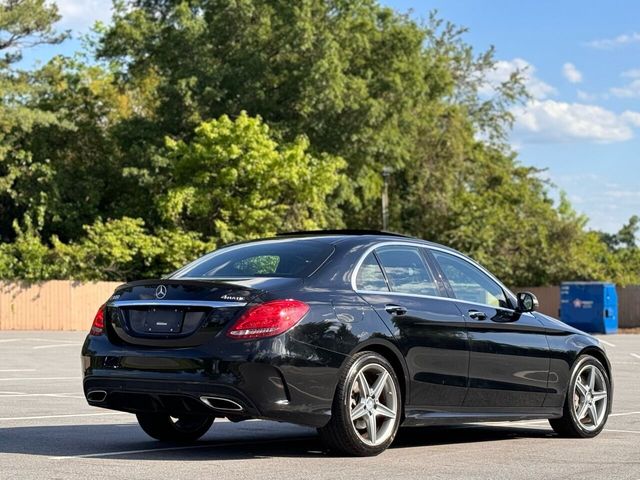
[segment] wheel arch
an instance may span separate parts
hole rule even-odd
[[[391,342],[387,340],[378,338],[374,338],[366,341],[358,345],[350,354],[351,356],[364,351],[371,351],[379,354],[389,361],[392,366],[400,384],[402,398],[403,414],[404,416],[404,407],[407,403],[410,391],[410,384],[408,370],[402,354],[398,348]]]
[[[613,393],[613,379],[612,374],[611,365],[604,350],[595,346],[587,346],[580,351],[574,362],[575,363],[580,356],[585,355],[589,355],[597,359],[604,367],[609,378],[609,382],[611,387],[611,393]]]

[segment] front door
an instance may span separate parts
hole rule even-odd
[[[406,360],[411,382],[406,406],[445,411],[449,407],[461,406],[467,391],[467,374],[469,359],[469,347],[464,318],[454,303],[443,298],[445,294],[436,281],[428,262],[423,248],[409,245],[389,245],[380,247],[366,257],[356,277],[356,290],[376,311],[393,333]]]
[[[549,349],[543,325],[532,314],[516,312],[513,303],[499,284],[479,268],[460,256],[432,249],[433,255],[447,280],[460,312],[466,319],[470,345],[469,390],[463,404],[466,407],[542,407],[546,393],[549,371]]]

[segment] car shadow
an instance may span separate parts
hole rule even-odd
[[[59,460],[74,457],[84,457],[100,459],[126,459],[176,461],[198,461],[231,460],[272,457],[315,457],[329,455],[325,450],[315,430],[299,426],[265,421],[236,424],[220,422],[200,441],[188,445],[155,441],[146,436],[135,423],[113,424],[43,426],[25,426],[0,428],[0,453],[11,453],[47,456]],[[516,438],[542,438],[554,435],[550,429],[469,425],[452,427],[421,427],[401,429],[391,449],[468,443],[499,441]]]

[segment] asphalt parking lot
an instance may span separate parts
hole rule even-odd
[[[307,479],[312,478],[350,479],[393,478],[531,478],[540,479],[581,478],[607,478],[640,480],[640,335],[617,335],[604,338],[614,369],[615,395],[613,411],[605,430],[599,437],[589,440],[560,439],[556,436],[545,421],[473,425],[451,428],[423,428],[402,430],[392,448],[375,458],[338,458],[325,454],[313,429],[264,421],[249,421],[236,424],[219,420],[198,444],[186,446],[154,442],[141,431],[132,415],[89,407],[83,399],[80,376],[79,349],[85,334],[77,332],[0,332],[0,479],[20,478],[112,478],[116,479],[249,478]]]

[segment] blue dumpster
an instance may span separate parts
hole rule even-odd
[[[562,321],[583,331],[593,333],[616,333],[618,328],[618,303],[615,285],[611,283],[593,282],[562,282],[561,287],[561,301],[560,316]]]

